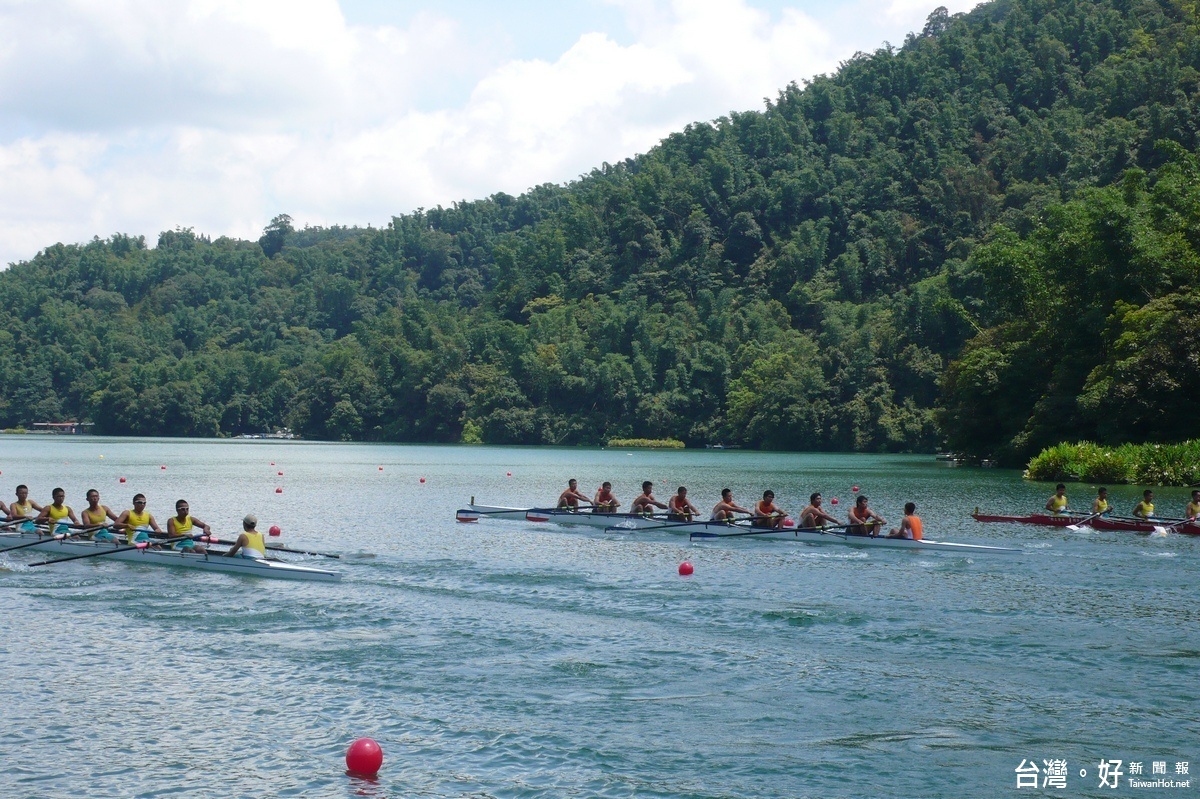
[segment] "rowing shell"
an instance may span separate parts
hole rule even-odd
[[[1001,522],[1031,524],[1043,526],[1063,527],[1083,523],[1097,530],[1145,533],[1154,533],[1158,527],[1167,527],[1176,532],[1191,535],[1200,535],[1200,523],[1174,524],[1183,520],[1146,520],[1127,517],[1097,516],[1076,514],[1064,515],[1055,515],[1035,513],[1021,516],[990,515],[977,513],[972,515],[978,522]]]
[[[620,513],[600,513],[587,510],[582,510],[578,512],[543,508],[517,508],[471,504],[465,508],[456,511],[456,520],[460,522],[476,522],[482,518],[515,520],[596,527],[600,528],[617,527],[626,530],[657,526],[663,524],[663,519],[634,514]]]
[[[101,555],[95,553],[105,550],[115,550],[123,544],[72,539],[48,539],[27,548],[55,554],[59,556],[84,555],[96,555],[96,559],[115,560],[137,564],[178,567],[278,579],[333,582],[341,579],[341,573],[272,559],[256,559],[237,556],[229,557],[217,554],[202,554],[176,550],[124,549]],[[0,549],[33,542],[40,538],[35,532],[0,533]]]
[[[996,554],[1009,555],[1020,554],[1024,551],[1020,549],[984,545],[937,541],[926,539],[917,540],[882,536],[874,537],[866,535],[807,529],[791,529],[771,530],[763,528],[747,528],[739,530],[736,525],[709,524],[705,530],[688,530],[692,539],[713,539],[739,537],[770,538],[780,540],[790,540],[813,544],[831,544],[862,548],[899,549],[962,554]],[[689,528],[696,525],[680,525]]]

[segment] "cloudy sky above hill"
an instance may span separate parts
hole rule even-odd
[[[211,236],[257,238],[274,214],[287,213],[302,225],[386,225],[393,215],[504,191],[515,195],[536,184],[568,182],[598,165],[640,153],[691,122],[757,108],[787,83],[830,72],[855,53],[903,43],[939,3],[955,14],[975,6],[971,0],[848,0],[838,3],[792,0],[245,0],[0,0],[0,269],[56,242],[81,242],[119,232],[145,236],[152,246],[160,231],[186,226]]]

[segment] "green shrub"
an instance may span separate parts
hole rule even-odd
[[[650,448],[681,449],[686,447],[682,441],[674,439],[612,439],[608,441],[608,447],[621,448]]]
[[[1077,479],[1097,483],[1133,483],[1143,485],[1170,485],[1181,486],[1194,485],[1200,482],[1200,440],[1174,444],[1126,444],[1116,448],[1107,448],[1087,441],[1073,444],[1061,443],[1044,450],[1031,460],[1025,473],[1027,479],[1049,481]]]

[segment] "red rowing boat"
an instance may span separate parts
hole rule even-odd
[[[1091,517],[1090,515],[1076,514],[1057,515],[1038,513],[1017,516],[974,513],[971,517],[980,522],[999,522],[1031,524],[1042,526],[1061,527],[1083,523],[1097,530],[1145,533],[1152,533],[1162,526],[1174,532],[1200,536],[1200,523],[1190,522],[1173,526],[1174,521],[1148,521],[1127,517]]]

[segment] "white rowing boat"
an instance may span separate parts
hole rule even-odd
[[[575,511],[541,508],[516,508],[501,506],[490,506],[471,503],[465,508],[456,511],[456,520],[460,522],[476,522],[482,519],[501,519],[595,527],[599,528],[618,527],[626,530],[657,526],[664,523],[663,517],[659,517],[622,513],[604,513],[583,509]]]
[[[178,567],[279,579],[317,581],[337,581],[341,579],[341,573],[287,562],[271,558],[261,559],[225,556],[220,554],[202,554],[166,549],[144,549],[128,548],[123,543],[101,542],[68,538],[55,539],[32,532],[0,532],[0,551],[24,544],[33,544],[24,548],[49,553],[57,557],[91,555],[96,560],[117,560],[136,564]]]
[[[939,541],[927,539],[916,540],[852,534],[842,530],[823,530],[808,528],[786,528],[778,529],[754,527],[744,522],[725,523],[717,522],[663,523],[652,527],[642,528],[639,532],[661,531],[675,533],[688,533],[693,540],[751,537],[784,540],[815,544],[830,544],[864,548],[900,549],[963,554],[1021,554],[1023,549]],[[618,527],[609,529],[615,533],[623,529]]]

